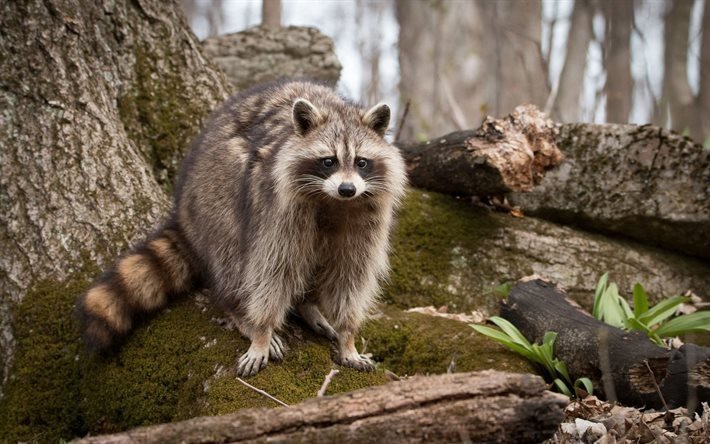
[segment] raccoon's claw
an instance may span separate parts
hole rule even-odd
[[[357,354],[355,355],[340,359],[340,365],[356,369],[356,370],[369,372],[374,371],[375,367],[374,362],[368,357],[364,355]]]
[[[273,333],[271,340],[269,350],[269,358],[278,361],[283,360],[285,351],[285,347],[282,339],[277,335]]]
[[[314,325],[314,331],[319,334],[325,337],[331,341],[337,341],[338,337],[336,332],[331,325],[326,322],[319,322]]]
[[[268,361],[268,356],[258,352],[255,352],[250,348],[245,354],[241,356],[238,362],[237,372],[238,376],[253,376],[265,367]]]

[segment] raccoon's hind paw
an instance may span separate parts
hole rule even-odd
[[[269,358],[273,360],[279,361],[283,360],[285,351],[286,349],[283,340],[277,335],[273,333],[271,340],[269,350]]]
[[[335,342],[338,340],[338,336],[336,332],[330,324],[326,321],[324,322],[319,322],[312,326],[313,330],[317,333],[325,337],[329,340]]]
[[[268,361],[268,355],[260,351],[254,349],[254,347],[250,347],[246,353],[239,358],[237,369],[237,375],[243,377],[256,375],[261,370],[265,367]]]
[[[368,357],[364,355],[356,354],[350,356],[341,358],[339,363],[343,366],[353,368],[360,371],[364,371],[369,372],[374,371],[375,367],[374,362]]]

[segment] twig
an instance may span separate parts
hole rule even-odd
[[[268,393],[249,384],[240,378],[238,376],[236,379],[244,385],[261,394],[265,396],[283,406],[288,407],[289,407],[289,405],[276,398]]]
[[[326,391],[333,377],[339,373],[339,370],[335,369],[331,369],[331,371],[326,375],[322,385],[317,393],[317,397],[321,397],[325,396]]]
[[[401,117],[398,124],[397,130],[394,141],[396,142],[399,141],[402,129],[405,122],[405,120],[408,114],[411,101],[409,100],[408,100],[405,105],[402,116]]]
[[[667,404],[658,385],[654,374],[648,362],[648,360],[644,359],[643,361],[651,376],[653,383],[666,411],[670,410],[669,409]]]

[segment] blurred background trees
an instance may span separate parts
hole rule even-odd
[[[281,25],[313,25],[334,39],[339,57],[344,67],[339,89],[347,95],[368,103],[386,99],[401,111],[406,102],[411,104],[402,137],[408,139],[430,138],[457,129],[475,127],[484,115],[503,115],[519,104],[532,102],[561,122],[583,121],[627,123],[655,123],[693,137],[696,141],[710,145],[710,32],[710,0],[356,0],[346,1],[282,0],[280,12]],[[268,17],[278,1],[268,0],[183,0],[183,4],[194,31],[201,38],[240,30],[262,22],[262,1]]]

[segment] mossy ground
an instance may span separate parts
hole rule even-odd
[[[475,310],[496,311],[500,296],[496,290],[500,286],[506,284],[506,279],[491,281],[480,277],[500,274],[484,270],[485,264],[477,263],[473,253],[479,251],[481,240],[493,235],[498,229],[500,224],[488,211],[456,200],[449,196],[412,189],[408,194],[398,218],[398,226],[393,239],[390,257],[392,272],[388,283],[383,289],[384,302],[403,308],[432,305],[439,307],[445,305],[452,311],[459,312]]]
[[[184,419],[200,415],[223,414],[247,407],[277,407],[275,403],[236,381],[232,366],[248,346],[247,341],[218,322],[223,315],[212,308],[204,296],[196,295],[181,300],[137,329],[118,353],[107,358],[92,357],[84,351],[72,313],[74,301],[99,271],[89,265],[85,271],[64,282],[39,282],[14,310],[18,342],[13,374],[0,405],[0,434],[6,442],[28,441],[49,442],[86,435],[123,430],[136,426]],[[380,364],[373,374],[344,369],[332,380],[328,393],[336,393],[387,382],[384,368],[401,375],[444,373],[454,359],[457,372],[489,368],[513,371],[532,371],[531,367],[521,358],[477,334],[464,323],[402,311],[404,307],[447,304],[464,310],[483,306],[495,308],[500,297],[494,290],[497,281],[484,293],[450,278],[476,265],[465,262],[469,251],[475,248],[477,238],[495,229],[494,217],[489,224],[484,214],[471,218],[473,209],[441,195],[412,191],[407,199],[394,240],[392,281],[386,286],[381,313],[363,327],[359,335],[367,341],[367,350]],[[333,368],[334,346],[316,336],[293,321],[285,333],[289,349],[284,363],[271,363],[249,382],[287,403],[297,403],[316,394],[326,374]]]

